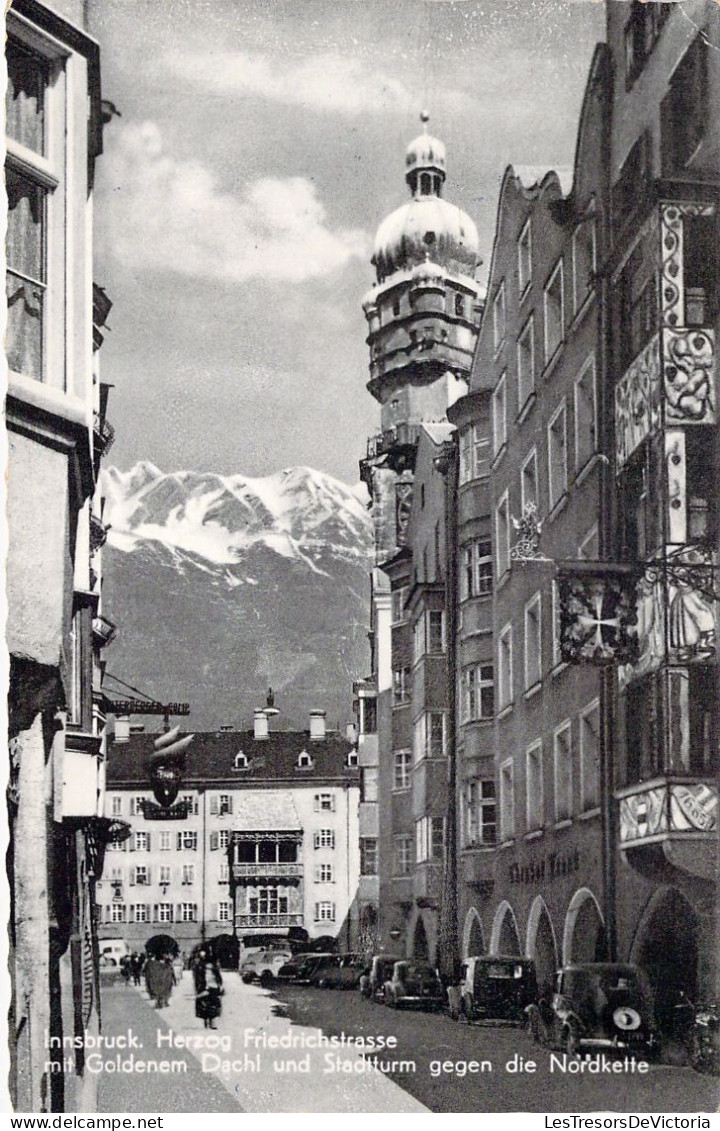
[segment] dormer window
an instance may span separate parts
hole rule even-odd
[[[247,755],[241,750],[236,755],[234,761],[234,769],[239,770],[243,770],[248,768],[248,762]]]
[[[358,767],[358,754],[356,750],[352,750],[348,752],[347,759],[347,767]]]
[[[313,761],[311,757],[306,751],[302,751],[298,756],[297,767],[300,768],[311,768],[313,764]]]

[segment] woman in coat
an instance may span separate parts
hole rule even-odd
[[[222,978],[219,967],[205,951],[201,950],[198,955],[193,971],[195,987],[195,1012],[197,1017],[203,1019],[205,1028],[216,1029],[216,1017],[220,1016],[222,1007],[221,998],[224,992]]]

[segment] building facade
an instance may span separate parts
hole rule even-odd
[[[333,935],[344,949],[351,949],[358,939],[359,825],[359,776],[355,743],[325,730],[324,712],[313,712],[308,732],[274,731],[263,711],[256,713],[254,730],[196,734],[187,749],[185,770],[179,798],[180,819],[167,819],[155,804],[147,768],[157,735],[131,732],[119,742],[117,733],[108,751],[107,816],[130,824],[131,836],[108,852],[98,894],[101,938],[123,937],[132,949],[142,950],[152,936],[170,935],[185,952],[202,940],[229,934],[248,944],[256,937],[311,939]]]
[[[378,777],[379,939],[383,947],[435,957],[442,886],[443,834],[448,798],[445,765],[449,710],[447,633],[445,623],[445,481],[432,465],[448,435],[447,407],[465,392],[476,335],[480,289],[474,277],[478,261],[477,231],[470,217],[442,198],[446,173],[444,144],[427,133],[427,115],[422,115],[426,131],[411,143],[406,154],[406,181],[412,198],[380,223],[372,257],[377,282],[364,300],[370,356],[369,391],[381,406],[381,432],[368,442],[367,457],[361,462],[361,474],[372,496],[376,565],[372,581],[372,666],[370,683],[376,691]],[[415,484],[417,462],[422,452],[423,483]]]
[[[482,952],[533,956],[544,994],[561,964],[610,958],[645,965],[656,990],[659,1021],[666,1025],[681,991],[696,1001],[717,994],[718,543],[717,492],[718,183],[720,172],[720,12],[705,0],[686,6],[609,0],[606,41],[595,50],[583,101],[572,170],[509,167],[502,182],[487,292],[467,389],[445,411],[455,431],[429,414],[391,421],[388,412],[412,403],[398,395],[415,364],[411,343],[399,340],[404,310],[396,303],[383,319],[383,296],[397,266],[387,244],[405,223],[402,213],[378,233],[379,294],[369,298],[372,393],[382,402],[386,432],[373,442],[362,470],[373,497],[382,587],[375,581],[375,666],[379,663],[378,628],[390,607],[391,692],[378,695],[380,914],[383,945],[441,962]],[[433,886],[433,859],[442,860],[440,892]],[[392,516],[409,515],[400,538]],[[407,232],[401,254],[416,246]],[[420,146],[407,156],[412,170]]]
[[[454,405],[461,445],[474,456],[463,455],[462,492],[461,609],[459,700],[464,741],[459,750],[460,851],[466,882],[460,900],[463,911],[460,933],[465,954],[478,946],[492,953],[526,954],[535,959],[541,988],[547,994],[560,962],[604,957],[604,882],[600,853],[600,678],[597,668],[565,664],[559,652],[556,564],[562,560],[598,559],[602,461],[597,393],[600,304],[596,281],[604,226],[603,124],[606,104],[607,60],[601,48],[593,63],[580,122],[575,168],[570,174],[509,168],[502,183],[485,313],[478,338],[467,405]],[[523,532],[540,523],[542,552],[523,546]]]
[[[719,324],[720,92],[720,15],[715,4],[699,1],[676,10],[674,5],[624,5],[608,3],[607,37],[615,72],[610,133],[610,229],[607,261],[607,376],[614,450],[609,451],[616,483],[615,507],[609,521],[612,556],[639,569],[636,648],[616,674],[617,735],[611,832],[616,856],[618,954],[646,965],[655,983],[660,1014],[668,1014],[682,989],[693,1001],[717,994],[717,777],[720,740],[717,649],[718,551],[717,490],[720,469],[717,406],[717,345]]]
[[[714,5],[697,3],[691,17],[670,5],[608,3],[607,40],[595,53],[587,85],[571,175],[510,168],[503,181],[486,303],[468,392],[448,413],[457,428],[458,494],[457,781],[458,851],[458,942],[462,953],[521,953],[535,958],[541,989],[548,990],[555,967],[606,957],[645,965],[655,988],[659,1021],[668,1025],[681,990],[695,1001],[717,993],[717,768],[718,764],[717,525],[713,486],[718,480],[715,347],[718,312],[718,119],[718,14]]]
[[[97,352],[110,302],[91,277],[93,166],[102,149],[103,106],[100,98],[99,47],[86,30],[83,4],[69,0],[49,8],[35,0],[16,0],[7,13],[6,183],[8,202],[6,257],[7,321],[6,325],[8,464],[7,646],[9,653],[9,851],[11,1008],[10,1012],[11,1098],[17,1111],[94,1110],[96,1079],[86,1073],[82,1048],[77,1052],[72,1073],[62,1071],[62,1054],[50,1047],[58,1039],[97,1033],[100,1021],[94,886],[111,826],[103,820],[105,747],[100,652],[112,639],[115,627],[102,615],[100,552],[105,536],[97,487],[100,460],[113,435],[105,416],[108,389],[100,383]]]

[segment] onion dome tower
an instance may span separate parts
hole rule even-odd
[[[423,132],[407,147],[405,176],[411,199],[387,216],[378,227],[371,261],[376,271],[376,283],[362,302],[369,329],[370,373],[368,389],[381,406],[381,433],[369,440],[367,458],[361,462],[361,474],[376,502],[378,471],[383,468],[411,481],[419,425],[446,420],[447,407],[466,391],[481,311],[481,289],[474,276],[479,263],[477,229],[469,215],[443,198],[446,175],[445,144],[427,132],[428,113],[422,112]],[[384,547],[388,552],[403,544],[401,529],[391,538],[385,525]]]

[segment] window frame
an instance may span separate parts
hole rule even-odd
[[[536,508],[536,512],[539,516],[540,511],[539,488],[539,478],[537,448],[533,446],[528,453],[521,466],[520,482],[521,494],[521,513],[524,513],[527,505],[531,501],[535,503]],[[534,491],[535,498],[531,500],[527,498],[526,483],[527,478],[526,469],[532,464],[533,467]]]
[[[515,790],[514,759],[510,757],[501,763],[499,769],[500,793],[500,839],[502,843],[514,840],[516,833],[515,804]]]
[[[562,254],[548,278],[543,290],[544,357],[545,367],[549,364],[561,348],[565,338],[564,264]],[[551,351],[549,347],[549,334],[548,301],[559,273],[559,282],[560,307],[559,316],[559,336]]]
[[[543,744],[542,739],[538,738],[526,747],[526,827],[528,832],[541,830],[544,826],[544,789]],[[535,762],[538,772],[531,775],[531,762]]]
[[[413,755],[412,749],[406,748],[403,748],[393,751],[393,790],[398,791],[410,789],[412,783],[411,778],[412,773]]]
[[[573,383],[574,431],[574,458],[576,475],[580,473],[594,457],[598,450],[598,413],[597,380],[595,358],[594,354],[588,357]],[[592,395],[592,416],[588,431],[590,436],[590,443],[587,448],[587,454],[583,457],[580,444],[580,414],[579,409],[581,388],[589,378]],[[583,399],[588,403],[587,397]]]
[[[543,669],[543,659],[542,636],[543,627],[542,618],[542,594],[539,589],[524,606],[524,682],[526,692],[542,683]],[[536,652],[536,671],[530,671],[529,657],[529,622],[535,609],[537,613],[535,619],[535,637],[534,644]],[[533,674],[537,678],[530,678]]]
[[[573,777],[572,770],[573,746],[572,719],[567,719],[553,731],[553,773],[554,795],[554,812],[556,824],[572,820],[573,814]],[[563,795],[559,791],[560,771],[567,770]],[[560,757],[559,753],[560,740],[568,736],[567,746]],[[563,812],[563,806],[558,803],[562,800],[567,800],[567,812]]]
[[[41,280],[36,280],[11,268],[8,256],[5,270],[43,289],[41,324],[39,373],[34,374],[8,368],[14,378],[36,382],[66,393],[67,378],[65,352],[69,343],[66,327],[66,307],[72,288],[72,283],[66,289],[65,278],[70,269],[72,241],[77,234],[72,208],[68,207],[66,170],[76,173],[73,131],[73,112],[77,110],[78,63],[81,57],[50,35],[9,11],[8,15],[6,47],[13,39],[22,51],[40,60],[47,69],[47,79],[44,86],[43,149],[39,152],[6,134],[6,168],[35,185],[43,194],[43,215],[41,223]]]
[[[496,587],[500,580],[511,570],[511,524],[509,494],[509,488],[507,488],[500,497],[495,506],[495,529],[496,533],[495,542],[496,549],[495,554],[497,573]],[[500,520],[501,512],[504,512],[505,520],[505,538],[501,538]],[[505,551],[502,557],[500,551]]]
[[[518,284],[519,302],[523,301],[530,287],[532,280],[532,217],[528,216],[519,234],[517,244]],[[526,246],[527,274],[524,278],[523,263],[523,251]]]
[[[569,475],[568,470],[567,413],[566,400],[564,396],[547,424],[548,493],[548,508],[550,515],[561,501],[567,496]],[[555,481],[555,465],[553,439],[555,435],[555,425],[562,417],[563,465],[561,478],[562,488],[556,496],[555,492],[557,485]]]
[[[534,315],[534,311],[529,315],[520,332],[517,339],[517,386],[518,396],[517,411],[519,416],[534,393],[535,393],[536,373]],[[529,353],[530,364],[529,369],[529,381],[523,382],[522,378],[523,372],[522,358]],[[529,339],[530,346],[529,351],[525,351],[524,344],[525,339]]]
[[[492,396],[493,444],[493,461],[497,461],[507,447],[508,436],[507,369],[503,371],[495,386]],[[501,425],[501,437],[500,434],[500,423]]]
[[[492,303],[493,333],[494,357],[498,355],[506,340],[507,326],[507,317],[505,283],[503,278],[496,288]]]
[[[596,697],[580,711],[578,716],[579,744],[580,790],[580,811],[584,813],[592,811],[598,808],[600,803],[600,775],[601,729],[600,699]],[[595,783],[594,798],[591,805],[586,803],[586,794],[588,754],[585,748],[585,738],[588,727],[587,719],[595,713],[597,719],[597,725],[595,731],[595,740],[596,746],[594,758],[596,768],[594,772]]]
[[[593,292],[594,287],[593,280],[597,270],[597,224],[595,215],[593,210],[581,220],[574,229],[571,242],[572,262],[573,306],[573,315],[577,314],[584,306],[586,301]],[[578,262],[577,249],[580,241],[579,237],[583,230],[589,226],[591,232],[590,247],[590,268],[588,285],[582,296],[578,292]]]
[[[414,866],[414,854],[413,850],[414,844],[412,835],[407,833],[396,834],[393,839],[393,876],[407,876],[412,874]]]
[[[503,628],[498,635],[498,651],[496,668],[497,674],[498,697],[497,708],[498,713],[502,713],[505,709],[512,706],[514,701],[513,641],[513,624],[511,620]],[[503,661],[503,657],[507,659],[507,665]]]

